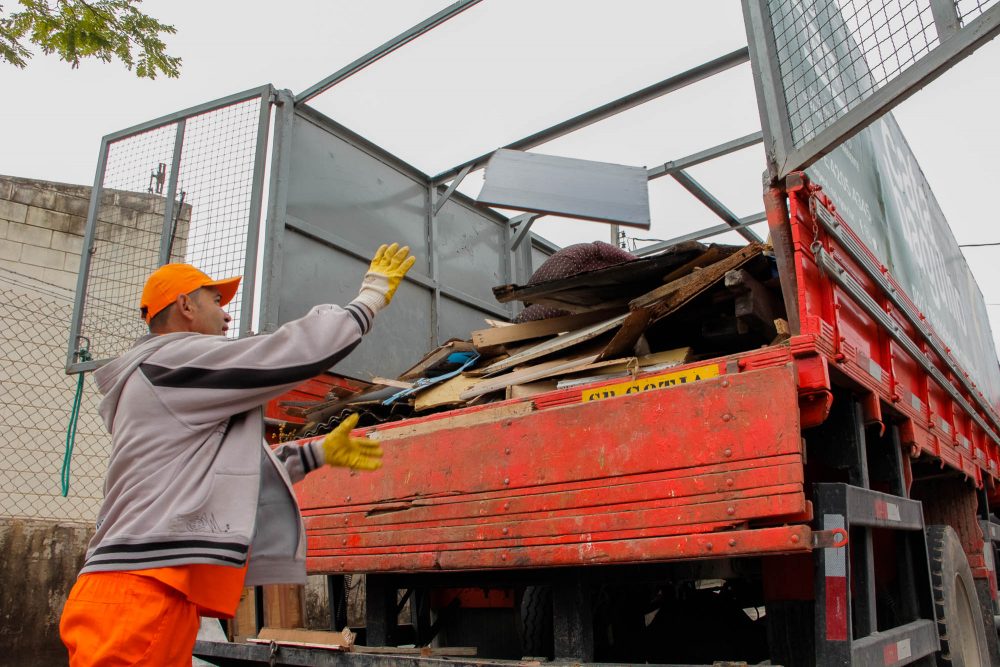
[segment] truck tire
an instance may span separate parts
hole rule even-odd
[[[519,606],[519,628],[522,652],[522,656],[542,657],[552,659],[554,652],[553,625],[553,608],[552,587],[547,586],[526,586],[522,594]]]
[[[941,648],[937,656],[937,664],[941,667],[987,667],[990,663],[983,620],[970,567],[957,534],[951,526],[933,525],[926,530],[933,598],[936,611]]]

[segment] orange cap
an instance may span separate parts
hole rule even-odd
[[[142,294],[140,308],[143,317],[147,323],[157,314],[175,301],[180,294],[189,294],[200,288],[210,286],[218,288],[222,298],[221,305],[225,305],[231,301],[236,294],[241,278],[240,276],[213,281],[209,276],[190,264],[178,263],[170,263],[162,266],[152,273],[145,283]]]

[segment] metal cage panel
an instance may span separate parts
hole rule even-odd
[[[241,289],[226,310],[234,317],[230,336],[248,332],[252,308],[243,294],[253,294],[257,238],[271,97],[270,85],[214,101],[103,138],[88,217],[75,307],[71,325],[67,372],[83,372],[121,354],[148,330],[139,312],[142,288],[148,275],[166,262],[189,262],[214,277],[244,275]]]

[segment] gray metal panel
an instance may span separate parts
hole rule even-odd
[[[501,149],[494,153],[486,168],[484,185],[477,199],[481,203],[522,210],[556,214],[585,219],[611,222],[648,229],[650,225],[647,173],[644,168]]]
[[[287,213],[322,229],[336,229],[336,235],[373,255],[380,243],[396,241],[409,246],[417,259],[416,269],[426,274],[429,270],[425,204],[426,192],[425,186],[375,157],[297,113],[295,117],[287,201]]]
[[[499,317],[495,314],[482,311],[459,302],[442,295],[440,302],[440,316],[441,328],[439,333],[441,342],[454,338],[468,340],[472,331],[488,327],[484,319],[510,319],[510,317],[504,318]]]
[[[454,201],[448,201],[437,215],[437,236],[435,247],[439,263],[439,280],[443,284],[490,303],[496,303],[492,291],[492,287],[509,282],[506,270],[508,263],[504,262],[504,229],[497,223]]]
[[[283,323],[304,316],[315,304],[330,303],[343,305],[355,298],[368,263],[337,251],[325,243],[287,228],[283,241],[284,269],[281,285],[281,298],[278,305],[278,320]],[[373,375],[394,376],[407,369],[430,348],[431,291],[408,281],[401,284],[391,305],[377,316],[374,327],[355,350],[335,368],[336,372],[367,380]]]

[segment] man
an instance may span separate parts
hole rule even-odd
[[[104,665],[189,665],[200,616],[233,617],[244,586],[305,582],[305,534],[291,485],[324,464],[373,471],[381,465],[381,450],[375,441],[349,436],[358,416],[349,418],[323,440],[302,446],[284,445],[273,451],[263,442],[262,404],[331,366],[351,352],[370,327],[377,312],[389,304],[401,280],[415,261],[407,247],[379,247],[356,299],[344,307],[321,305],[270,334],[236,340],[223,337],[232,318],[222,309],[236,294],[240,278],[214,280],[189,264],[167,264],[148,278],[142,294],[141,312],[151,330],[129,352],[98,370],[94,376],[103,398],[99,409],[113,440],[105,487],[105,496],[81,574],[63,610],[60,631],[73,667]]]

